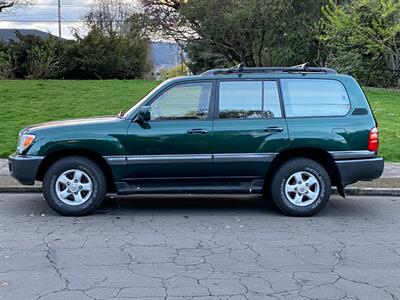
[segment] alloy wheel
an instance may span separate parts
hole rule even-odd
[[[72,169],[64,172],[58,177],[55,183],[55,190],[58,198],[65,204],[74,206],[83,204],[89,199],[93,192],[93,184],[91,179],[88,174],[83,171],[76,169]]]
[[[320,184],[318,179],[312,174],[308,172],[304,171],[300,171],[291,175],[288,179],[285,184],[285,193],[288,200],[294,205],[302,207],[307,206],[313,203],[318,199],[320,192]]]

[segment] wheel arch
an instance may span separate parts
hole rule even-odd
[[[265,179],[265,184],[267,188],[270,181],[271,182],[273,176],[279,167],[285,162],[290,159],[297,158],[307,158],[315,161],[322,165],[326,170],[331,180],[333,186],[337,186],[339,191],[343,188],[341,184],[339,171],[332,156],[326,151],[318,148],[313,148],[306,147],[302,148],[298,148],[290,149],[280,152],[274,159],[271,163],[266,174]]]
[[[88,149],[69,149],[67,150],[58,150],[51,153],[46,156],[41,163],[37,172],[36,177],[36,181],[43,181],[46,172],[53,163],[62,158],[70,156],[78,156],[87,158],[96,163],[103,171],[106,178],[107,186],[107,192],[113,192],[116,190],[115,187],[114,179],[111,168],[106,161],[100,154],[95,151]]]

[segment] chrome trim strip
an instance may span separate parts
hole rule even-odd
[[[176,180],[183,181],[194,180],[198,180],[201,182],[213,180],[213,181],[217,180],[226,179],[224,180],[229,179],[237,181],[242,180],[251,180],[249,179],[255,180],[259,178],[260,177],[254,176],[209,176],[205,177],[197,176],[199,177],[192,176],[188,176],[190,177],[160,177],[142,178],[136,177],[138,178],[123,178],[124,181],[130,181],[134,182],[139,181],[148,181],[146,182],[155,181],[163,181],[167,180],[171,181]]]
[[[204,162],[208,162],[206,161],[212,162],[212,154],[177,154],[175,155],[133,155],[127,156],[127,162],[130,163],[183,163]]]
[[[44,158],[44,156],[38,156],[26,155],[22,155],[18,154],[16,155],[11,155],[10,158],[14,160],[21,160],[19,161],[28,160],[43,160]]]
[[[117,156],[103,156],[110,165],[126,164],[124,163],[133,164],[162,163],[186,163],[209,162],[267,162],[271,161],[276,157],[277,153],[222,153],[218,154],[182,154],[160,155],[139,155]]]
[[[367,159],[369,158],[363,159],[346,160],[336,161],[336,164],[353,163],[362,162],[372,162],[384,160],[380,157],[375,157],[377,158],[373,158]]]
[[[336,159],[340,160],[347,159],[357,159],[370,158],[374,158],[376,157],[376,153],[372,151],[364,150],[358,150],[354,151],[331,151],[329,152],[335,160]]]
[[[104,156],[103,158],[109,163],[107,164],[114,165],[125,165],[126,163],[126,156]]]
[[[105,156],[104,158],[108,161],[117,161],[124,160],[127,158],[124,156]]]
[[[264,162],[268,162],[273,160],[277,154],[275,153],[221,153],[219,154],[214,154],[213,156],[214,162]]]

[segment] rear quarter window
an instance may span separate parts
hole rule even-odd
[[[287,117],[317,117],[340,116],[345,116],[349,111],[351,106],[346,89],[340,81],[325,79],[282,79],[281,82],[284,101],[285,112]]]

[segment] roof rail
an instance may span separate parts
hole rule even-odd
[[[302,74],[310,73],[337,74],[336,70],[330,68],[316,67],[309,67],[309,63],[304,64],[291,67],[256,67],[246,68],[243,63],[231,68],[213,69],[205,72],[200,75],[203,76],[213,76],[223,74],[227,75],[232,74],[232,75],[237,74],[239,75],[244,74],[252,74],[273,73],[304,73]]]

